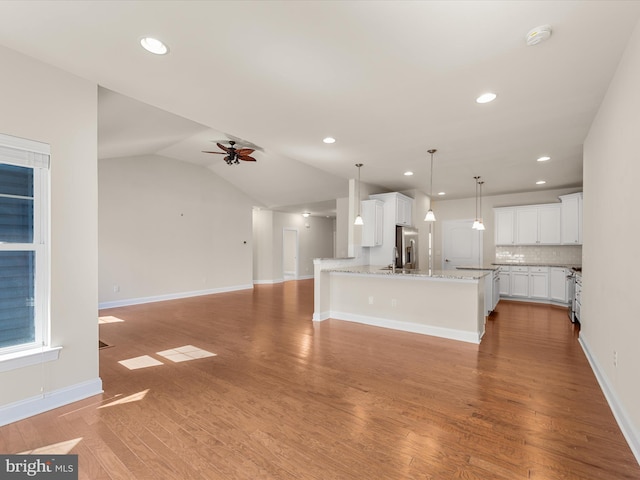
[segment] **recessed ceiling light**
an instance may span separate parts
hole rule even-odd
[[[169,50],[167,46],[161,41],[155,38],[151,37],[142,37],[140,41],[141,46],[151,53],[158,55],[162,55],[167,54]]]
[[[498,96],[494,93],[489,92],[481,95],[476,99],[476,102],[481,104],[488,103],[494,100]]]
[[[439,196],[443,196],[447,194],[444,192],[439,192],[438,194]]]
[[[323,142],[327,144],[332,144],[336,142],[335,138],[331,137],[327,137],[323,139]]]
[[[546,183],[546,181],[542,180],[538,180],[540,181],[536,181],[537,186],[538,185],[542,185]]]
[[[538,162],[543,162],[547,161],[551,159],[551,157],[547,156],[542,156],[537,159]]]
[[[407,171],[405,172],[404,173],[405,176],[411,176],[415,174],[411,171]]]
[[[528,32],[525,39],[528,46],[536,45],[541,42],[549,38],[551,35],[552,30],[550,25],[543,25],[537,27],[533,29]]]
[[[310,213],[309,212],[305,212],[301,215],[306,218],[310,216]]]

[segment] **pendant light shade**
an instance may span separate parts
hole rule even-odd
[[[360,202],[361,204],[360,195],[360,170],[363,165],[362,163],[359,163],[355,165],[358,169],[358,177],[357,190],[356,199],[358,207],[358,213],[355,219],[354,224],[355,225],[364,225],[363,219],[360,212]]]
[[[431,149],[427,151],[431,156],[430,179],[430,186],[429,191],[430,205],[432,200],[433,194],[432,195],[433,189],[432,190],[433,180],[433,154],[438,151],[435,149]],[[436,218],[431,206],[425,216],[424,221],[431,222],[435,222]]]

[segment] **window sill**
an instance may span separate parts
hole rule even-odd
[[[57,360],[63,347],[59,346],[57,347],[43,347],[26,350],[0,355],[0,372],[3,372],[18,369],[24,367],[43,363]]]

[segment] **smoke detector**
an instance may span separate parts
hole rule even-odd
[[[550,25],[543,25],[534,28],[527,33],[526,38],[526,45],[531,46],[536,45],[541,42],[548,39],[551,35],[552,31]]]

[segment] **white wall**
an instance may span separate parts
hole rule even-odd
[[[253,282],[252,223],[252,200],[206,168],[159,156],[135,157],[99,160],[99,299],[102,307],[171,297],[252,287]]]
[[[17,402],[21,402],[22,412],[49,406],[52,392],[62,403],[78,398],[73,394],[80,385],[92,385],[92,394],[101,391],[101,383],[98,377],[97,269],[97,85],[4,48],[0,47],[2,110],[0,117],[0,132],[51,144],[51,307],[51,342],[53,346],[64,346],[58,361],[0,373],[0,409],[5,413]]]
[[[483,234],[483,260],[485,264],[495,261],[495,240],[493,207],[497,207],[551,203],[558,203],[560,195],[582,191],[582,188],[543,190],[530,192],[482,197],[482,216],[486,230]],[[465,199],[451,200],[434,200],[433,209],[437,219],[435,226],[435,268],[439,269],[442,265],[442,232],[440,226],[442,221],[449,220],[457,220],[474,219],[475,213],[475,197]],[[426,243],[421,239],[421,250],[425,248]]]
[[[619,406],[618,417],[628,421],[626,433],[640,462],[640,325],[640,316],[637,299],[639,282],[640,260],[638,253],[640,230],[638,210],[640,203],[638,137],[640,129],[640,24],[638,24],[584,144],[584,218],[582,327],[580,337],[588,349],[605,385],[610,389],[609,400]],[[619,361],[614,365],[614,351]]]
[[[273,279],[275,278],[273,253],[274,249],[273,242],[273,218],[274,212],[270,210],[260,209],[253,209],[253,283],[273,283]]]

